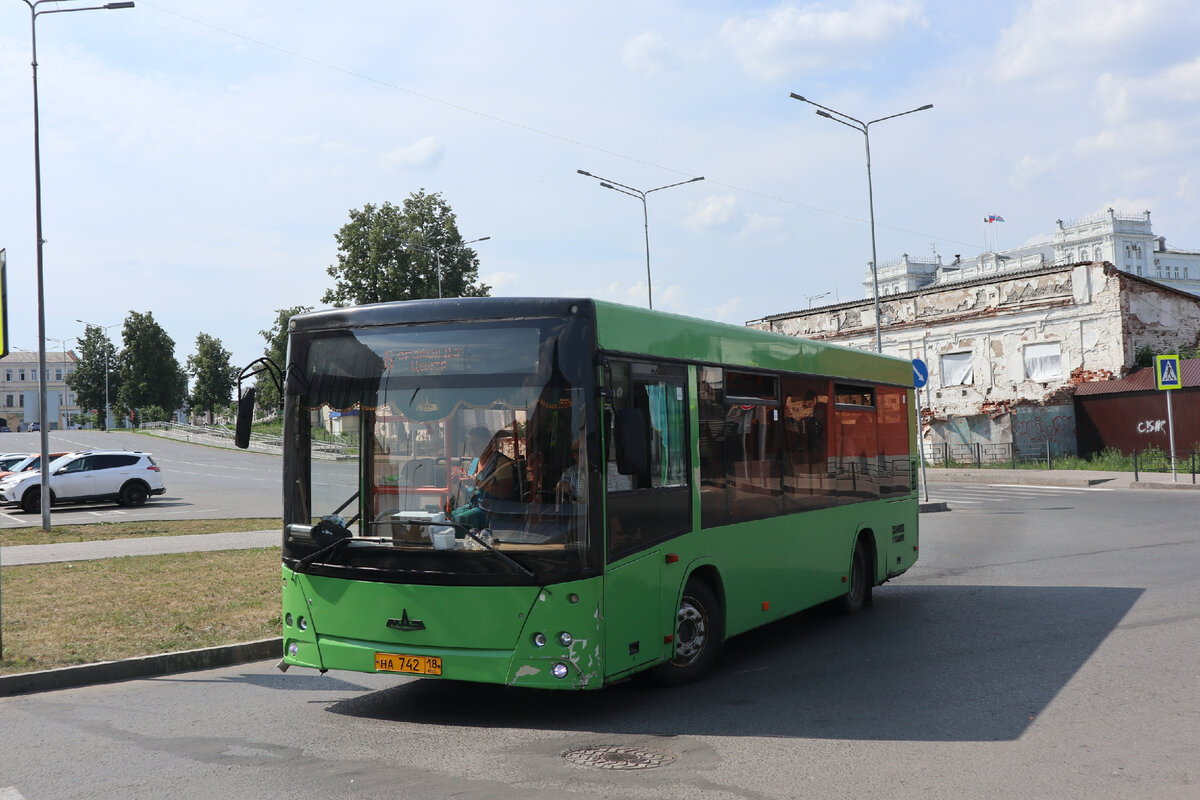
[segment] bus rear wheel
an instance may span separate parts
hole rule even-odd
[[[675,628],[675,656],[669,661],[654,668],[651,672],[652,678],[662,686],[675,686],[685,684],[695,679],[711,668],[718,658],[724,638],[724,617],[715,593],[706,582],[693,578],[686,583],[677,613]]]
[[[850,567],[848,591],[842,597],[840,601],[840,608],[843,613],[850,614],[858,612],[869,599],[872,584],[868,553],[861,536],[857,541],[853,553]]]

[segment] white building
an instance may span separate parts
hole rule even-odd
[[[15,430],[26,430],[30,422],[38,421],[38,393],[39,389],[38,356],[37,352],[15,351],[0,359],[0,421],[0,426]],[[47,415],[51,429],[65,429],[77,424],[80,411],[77,406],[75,392],[66,385],[65,378],[75,370],[76,358],[72,351],[58,351],[46,349]]]
[[[880,296],[883,353],[908,359],[921,358],[929,367],[929,382],[921,394],[926,444],[983,445],[1009,444],[1068,452],[1074,451],[1074,389],[1079,383],[1124,377],[1134,364],[1138,349],[1147,346],[1157,352],[1175,352],[1200,345],[1200,297],[1136,273],[1136,255],[1131,246],[1132,271],[1104,262],[1050,265],[1018,271],[1006,269],[928,286],[916,291]],[[875,321],[874,300],[868,299],[770,316],[746,324],[765,330],[864,349],[874,349]],[[1064,234],[1060,247],[1079,253],[1082,248],[1104,247],[1082,236],[1068,239]],[[1180,263],[1180,271],[1196,272],[1196,266]],[[1160,251],[1143,247],[1143,260]]]
[[[1093,261],[1107,261],[1124,272],[1148,278],[1191,294],[1200,295],[1200,252],[1172,249],[1167,246],[1166,238],[1153,234],[1149,210],[1138,214],[1117,213],[1111,208],[1104,212],[1067,223],[1058,220],[1053,240],[998,252],[986,252],[968,260],[956,255],[950,263],[944,265],[940,256],[922,260],[905,254],[898,260],[880,264],[878,277],[880,297],[919,290],[931,286],[990,277],[1003,273]],[[864,283],[867,298],[874,297],[874,280],[869,265]]]

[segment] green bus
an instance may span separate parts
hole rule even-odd
[[[280,666],[393,673],[551,689],[595,689],[645,670],[667,686],[687,682],[713,665],[726,638],[830,600],[852,613],[870,600],[872,588],[906,571],[918,558],[915,414],[911,366],[903,360],[766,332],[586,299],[463,298],[390,303],[303,313],[291,319],[286,370],[281,370],[284,422],[282,583],[284,660]],[[239,443],[245,445],[253,391],[240,392]]]

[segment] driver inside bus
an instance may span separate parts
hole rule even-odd
[[[502,429],[492,436],[486,427],[478,426],[467,432],[467,451],[476,454],[468,470],[468,479],[475,482],[465,503],[452,511],[451,515],[454,520],[476,528],[487,527],[487,513],[480,505],[489,500],[511,500],[515,483],[516,464],[500,450],[499,441],[508,433]]]

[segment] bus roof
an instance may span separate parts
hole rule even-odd
[[[586,298],[532,298],[488,297],[417,300],[320,310],[297,315],[291,319],[295,331],[362,327],[406,323],[449,322],[528,317],[591,315],[594,309],[599,347],[604,350],[691,361],[849,378],[912,387],[913,373],[909,362],[900,358],[724,323]]]

